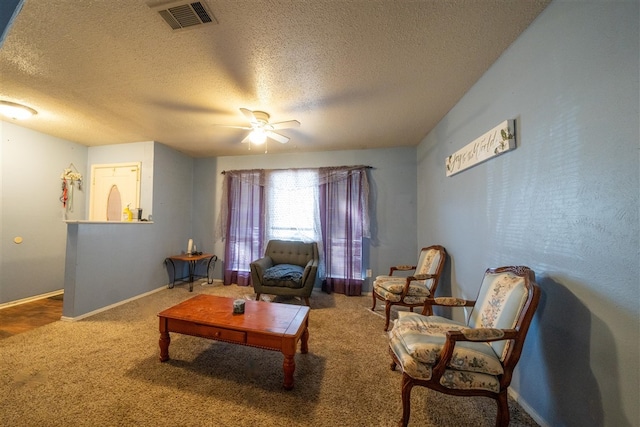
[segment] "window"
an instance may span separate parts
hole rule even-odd
[[[369,237],[368,214],[368,184],[365,166],[310,169],[226,171],[218,230],[225,240],[224,284],[250,285],[250,263],[263,256],[267,240],[286,239],[318,242],[321,260],[320,276],[323,281],[323,289],[351,295],[359,295],[362,287],[363,251],[363,238]]]
[[[319,228],[320,230],[318,211],[318,172],[314,170],[274,170],[267,173],[265,190],[267,211],[266,226],[266,240],[278,239],[287,240],[319,241],[320,237]]]

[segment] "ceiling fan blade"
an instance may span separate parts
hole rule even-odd
[[[242,143],[250,143],[251,141],[251,132],[249,132],[245,138],[240,142]]]
[[[285,144],[283,143],[287,143],[289,140],[289,138],[287,137],[271,131],[266,131],[266,136],[279,142]]]
[[[215,127],[221,127],[230,128],[247,130],[251,130],[253,128],[251,127],[243,126],[225,125],[217,124],[212,125]]]
[[[269,125],[273,130],[291,128],[296,128],[300,126],[300,122],[296,120],[288,120],[290,121],[286,121],[274,123],[270,123]]]
[[[252,111],[245,108],[240,108],[240,110],[247,119],[251,122],[256,122],[257,120],[255,116]]]

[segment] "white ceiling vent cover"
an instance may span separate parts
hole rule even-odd
[[[204,2],[183,1],[185,0],[153,6],[149,5],[150,8],[156,11],[173,30],[181,30],[203,25],[217,24],[217,21]]]

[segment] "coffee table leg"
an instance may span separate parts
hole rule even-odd
[[[160,317],[159,321],[160,337],[159,342],[160,352],[160,356],[159,358],[161,362],[167,361],[169,358],[169,354],[168,350],[170,342],[170,337],[167,326],[167,319]]]
[[[159,341],[160,353],[160,361],[163,362],[169,360],[169,354],[168,350],[170,342],[170,337],[168,332],[163,332],[165,333],[161,333]]]
[[[301,338],[301,353],[305,354],[308,353],[308,340],[309,336],[308,327],[308,320],[305,326],[305,328]]]
[[[294,383],[294,379],[293,377],[295,369],[295,362],[294,358],[295,354],[291,355],[292,354],[285,354],[284,357],[283,367],[284,373],[284,386],[283,384],[285,390],[289,390],[293,389]]]

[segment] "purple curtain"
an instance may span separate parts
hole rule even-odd
[[[361,295],[363,281],[362,276],[363,255],[362,250],[363,236],[367,234],[365,220],[368,215],[366,206],[368,186],[365,168],[358,169],[346,168],[320,168],[320,217],[325,259],[325,279],[322,285],[322,289],[327,292],[335,292],[347,295]]]
[[[250,282],[250,263],[264,255],[265,207],[264,186],[260,184],[264,181],[264,170],[246,170],[244,171],[232,171],[225,173],[224,191],[226,195],[227,208],[225,231],[226,241],[225,250],[224,285],[235,283],[241,286],[248,286]]]

